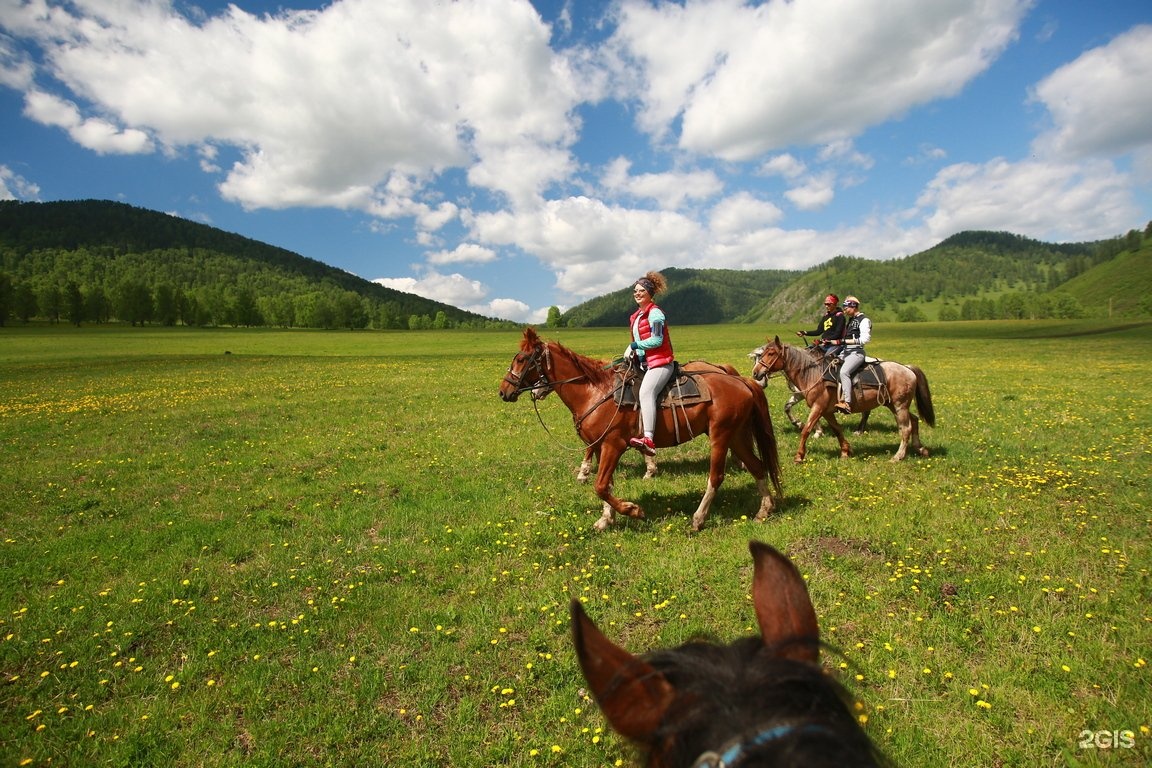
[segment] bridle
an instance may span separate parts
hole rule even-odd
[[[513,365],[519,361],[525,361],[519,372],[513,379],[514,372],[511,364],[504,378],[504,382],[512,386],[517,394],[527,391],[532,391],[532,396],[535,401],[541,399],[551,392],[556,382],[552,382],[548,377],[547,370],[551,363],[547,347],[542,344],[537,344],[530,353],[520,352],[513,358]],[[530,371],[535,371],[536,377],[531,384],[525,386],[524,382]]]
[[[539,412],[537,404],[558,386],[589,378],[584,374],[560,380],[552,380],[547,373],[552,364],[550,351],[546,345],[538,342],[530,352],[521,352],[516,355],[504,378],[504,382],[514,388],[515,395],[531,390],[531,395],[538,419],[547,433],[552,434]],[[613,398],[613,393],[609,392],[579,417],[574,415],[575,426],[578,433],[584,420],[602,404]],[[615,421],[614,415],[602,434],[590,444],[599,443]],[[519,374],[514,374],[513,367],[518,361],[523,361]],[[525,379],[534,374],[529,372],[534,372],[535,377],[530,384],[525,384]],[[615,408],[619,413],[619,403]]]
[[[749,738],[741,736],[727,743],[717,751],[707,751],[700,755],[693,764],[691,768],[733,768],[740,765],[752,750],[778,740],[797,734],[831,734],[830,728],[818,723],[809,722],[784,724],[767,728]]]
[[[753,373],[754,378],[756,366],[762,366],[765,370],[763,382],[767,382],[775,373],[782,373],[791,385],[792,390],[801,396],[806,397],[807,393],[823,383],[822,379],[817,379],[809,386],[803,390],[789,377],[785,371],[784,359],[787,349],[782,346],[774,354],[780,365],[779,370],[772,370],[762,359],[764,354],[767,349],[767,345],[755,349],[750,355],[755,361]],[[806,348],[812,348],[806,342]]]

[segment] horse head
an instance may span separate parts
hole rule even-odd
[[[754,360],[752,377],[763,384],[772,373],[784,370],[784,347],[777,335],[774,340],[770,340],[764,345],[754,350],[748,356]]]
[[[572,603],[573,636],[579,661],[596,701],[614,729],[640,747],[649,766],[668,768],[707,766],[829,765],[876,766],[881,759],[854,716],[845,691],[818,667],[819,635],[817,620],[805,583],[795,566],[783,555],[764,543],[749,543],[754,561],[753,598],[761,637],[746,638],[726,646],[697,642],[636,657],[608,640],[585,613],[578,600]]]
[[[501,383],[499,390],[500,397],[507,402],[515,402],[522,392],[531,390],[533,399],[541,399],[551,391],[551,385],[546,372],[548,352],[547,347],[531,326],[525,328],[520,345],[520,350],[514,357],[510,366]]]

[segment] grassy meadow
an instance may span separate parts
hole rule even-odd
[[[513,332],[332,332],[83,327],[0,329],[0,766],[615,766],[631,757],[587,697],[569,641],[568,602],[577,596],[606,633],[635,652],[705,636],[727,641],[754,631],[747,540],[761,539],[790,554],[805,575],[828,643],[825,663],[856,695],[867,730],[888,755],[904,766],[1139,766],[1152,762],[1152,482],[1152,326],[1080,322],[878,324],[871,354],[922,366],[931,384],[939,425],[921,429],[932,456],[890,463],[898,439],[890,413],[876,412],[870,433],[851,438],[857,457],[840,461],[832,438],[813,440],[804,465],[791,464],[798,433],[783,419],[784,383],[768,386],[782,458],[785,499],[768,523],[752,522],[758,496],[749,475],[731,470],[703,533],[688,533],[707,473],[705,440],[660,452],[661,475],[645,482],[641,457],[631,451],[617,476],[617,492],[644,505],[649,517],[594,533],[600,502],[572,477],[583,452],[560,400],[503,404],[496,391],[520,338]],[[750,366],[745,354],[779,328],[735,326],[673,328],[678,357]],[[616,357],[628,337],[620,330],[540,330],[593,357]]]

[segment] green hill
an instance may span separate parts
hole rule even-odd
[[[347,328],[392,328],[511,327],[515,324],[397,291],[292,252],[188,220],[111,201],[88,200],[44,203],[0,201],[0,323],[33,319],[99,322]],[[1006,232],[961,232],[922,252],[886,262],[842,255],[804,271],[775,270],[663,269],[670,291],[659,300],[675,325],[740,322],[810,325],[821,312],[821,298],[828,292],[857,295],[870,316],[879,322],[936,320],[1105,317],[1144,318],[1152,314],[1152,226],[1097,243],[1050,244]],[[570,326],[619,326],[635,308],[629,286],[575,306],[549,322]]]
[[[1141,247],[1131,251],[1123,251],[1114,257],[1069,280],[1060,286],[1060,290],[1076,297],[1083,306],[1094,308],[1093,316],[1127,316],[1152,314],[1152,238],[1145,238]]]
[[[668,292],[660,297],[660,304],[679,325],[709,324],[731,322],[745,313],[767,296],[775,293],[799,276],[800,272],[780,270],[750,270],[746,271],[668,268],[661,271],[668,282]],[[562,325],[601,327],[617,326],[624,322],[636,308],[630,285],[623,289],[595,298],[569,310],[560,317]]]
[[[1148,268],[1152,231],[1133,231],[1122,237],[1093,243],[1051,244],[1004,232],[962,232],[921,253],[886,262],[842,255],[803,272],[664,269],[670,291],[659,302],[676,324],[719,322],[788,323],[801,327],[814,323],[826,293],[858,295],[869,315],[878,321],[904,321],[1145,316],[1152,314],[1148,289],[1152,271]],[[571,325],[620,325],[634,308],[627,288],[574,307],[562,316],[562,322]],[[1132,286],[1139,294],[1121,306],[1119,286]]]
[[[115,319],[135,323],[397,328],[514,325],[386,287],[292,252],[181,218],[112,201],[86,200],[42,203],[0,201],[0,324],[9,318],[100,322]]]

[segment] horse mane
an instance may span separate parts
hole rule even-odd
[[[806,388],[812,385],[813,380],[820,381],[823,376],[823,354],[818,357],[809,352],[816,347],[802,349],[789,344],[781,343],[780,348],[785,364],[785,370],[793,364],[797,364],[798,372],[798,378],[803,376],[803,380],[794,382],[799,388]]]
[[[757,637],[747,637],[726,645],[698,641],[648,654],[643,659],[662,674],[680,694],[684,706],[674,708],[652,742],[663,746],[662,764],[690,765],[706,750],[716,750],[735,734],[747,738],[778,728],[783,734],[753,748],[741,762],[741,766],[861,766],[880,766],[888,764],[857,722],[849,693],[816,664],[784,658]]]
[[[594,359],[576,352],[555,341],[549,341],[545,343],[550,354],[567,358],[577,369],[579,375],[583,377],[591,384],[600,384],[606,382],[611,382],[614,374],[610,366],[604,361]]]

